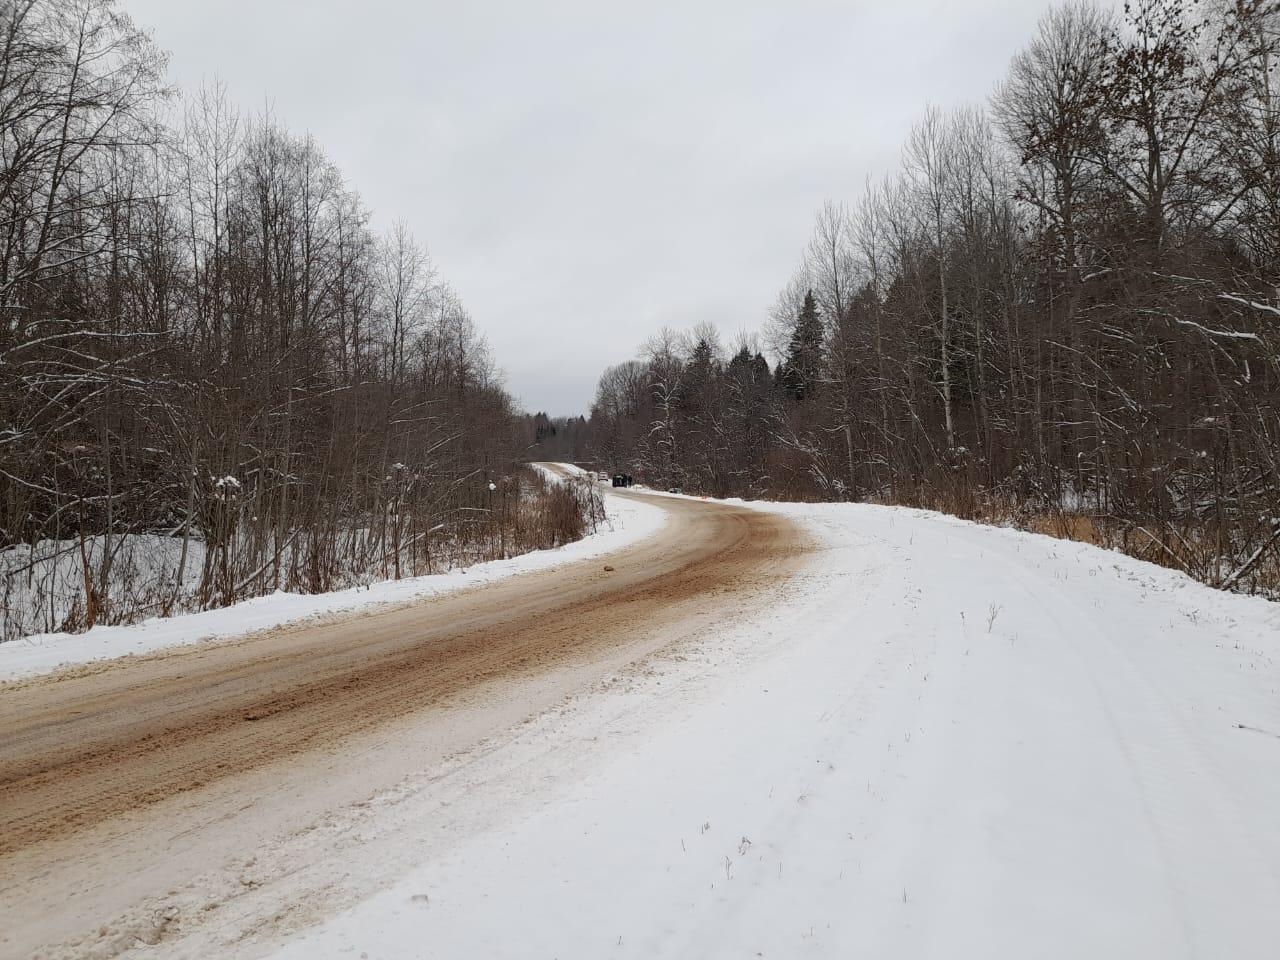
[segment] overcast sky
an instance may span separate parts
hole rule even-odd
[[[359,0],[123,0],[124,6],[172,54],[171,75],[186,90],[216,75],[245,109],[269,104],[292,129],[312,132],[372,209],[379,228],[403,217],[426,245],[442,275],[453,283],[491,343],[509,388],[528,409],[563,414],[587,411],[601,369],[629,357],[657,329],[713,320],[727,336],[758,328],[806,242],[814,212],[825,199],[853,199],[867,178],[893,170],[906,132],[925,104],[983,100],[1050,0],[888,0],[654,3]]]

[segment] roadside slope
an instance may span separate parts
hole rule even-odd
[[[623,550],[657,533],[669,516],[660,507],[639,498],[608,497],[608,517],[597,532],[557,549],[536,551],[508,559],[482,563],[437,574],[386,581],[320,594],[276,593],[205,611],[152,619],[125,626],[98,626],[79,634],[48,633],[0,644],[0,683],[66,670],[127,656],[147,655],[174,647],[242,639],[248,634],[291,626],[313,625],[320,619],[346,618],[488,585],[513,576],[554,569],[576,561],[592,559]],[[573,466],[562,464],[533,464],[552,477],[577,472]]]

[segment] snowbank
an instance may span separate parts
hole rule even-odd
[[[347,613],[381,604],[399,604],[480,585],[511,576],[546,569],[614,552],[655,533],[665,521],[665,513],[660,507],[612,496],[603,487],[609,528],[567,546],[473,566],[441,574],[379,583],[323,594],[278,593],[248,600],[225,608],[167,618],[155,618],[131,625],[97,627],[80,634],[44,633],[0,644],[0,682],[51,672],[64,667],[149,652],[168,647],[241,636],[309,618]]]
[[[805,570],[752,619],[709,632],[695,647],[628,675],[534,725],[463,770],[466,803],[438,802],[429,818],[409,818],[418,864],[380,894],[285,946],[278,957],[752,957],[1157,958],[1203,956],[1273,958],[1280,933],[1280,606],[1210,590],[1181,575],[1088,546],[968,523],[920,511],[858,505],[756,505],[798,519],[821,544]],[[429,779],[414,803],[428,804],[449,779]],[[356,874],[390,876],[381,862],[351,865]]]

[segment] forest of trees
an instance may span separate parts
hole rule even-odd
[[[819,211],[811,239],[763,334],[725,350],[711,328],[653,338],[640,358],[611,368],[602,377],[581,444],[604,469],[627,468],[655,483],[714,494],[878,501],[938,508],[1096,540],[1229,588],[1275,592],[1280,580],[1280,11],[1265,0],[1132,0],[1116,13],[1075,1],[1051,11],[984,106],[925,111],[904,146],[901,168],[849,204],[829,203]]]
[[[222,604],[275,590],[320,591],[376,577],[399,577],[439,568],[442,563],[550,544],[573,518],[530,526],[524,508],[546,492],[537,479],[516,469],[529,439],[468,313],[404,224],[377,234],[360,199],[312,138],[292,133],[271,114],[240,114],[216,82],[183,99],[167,85],[165,54],[110,0],[9,0],[0,6],[0,550],[4,638]]]

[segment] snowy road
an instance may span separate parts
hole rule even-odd
[[[0,859],[0,914],[12,918],[0,954],[24,956],[41,940],[64,940],[49,956],[106,956],[137,949],[149,956],[412,957],[1275,957],[1280,931],[1280,606],[1210,591],[1177,575],[1091,548],[906,510],[844,505],[719,506],[661,497],[677,517],[664,534],[607,561],[622,573],[638,563],[667,565],[659,594],[637,582],[639,598],[595,605],[560,593],[602,579],[600,561],[564,580],[540,574],[473,592],[473,609],[527,624],[514,597],[551,593],[573,611],[535,615],[542,628],[586,647],[485,676],[461,693],[203,786],[23,847]],[[737,530],[701,559],[682,557],[709,537],[708,522]],[[12,755],[13,692],[0,691],[6,763]],[[621,650],[595,626],[602,615],[631,639]],[[51,701],[30,696],[25,711]]]
[[[585,688],[735,609],[748,610],[798,562],[803,540],[794,524],[738,507],[674,501],[663,505],[671,519],[653,535],[622,552],[327,623],[305,623],[237,641],[174,648],[18,681],[0,688],[0,928],[0,956],[24,956],[49,941],[66,947],[53,955],[110,955],[177,932],[225,902],[229,877],[237,906],[255,909],[274,895],[250,896],[260,882],[244,878],[245,862],[264,870],[264,849],[277,840],[287,847],[276,867],[295,875],[303,864],[317,866],[320,887],[348,868],[343,857],[298,841],[298,831],[361,811],[372,794],[397,789],[404,779],[472,750]]]

